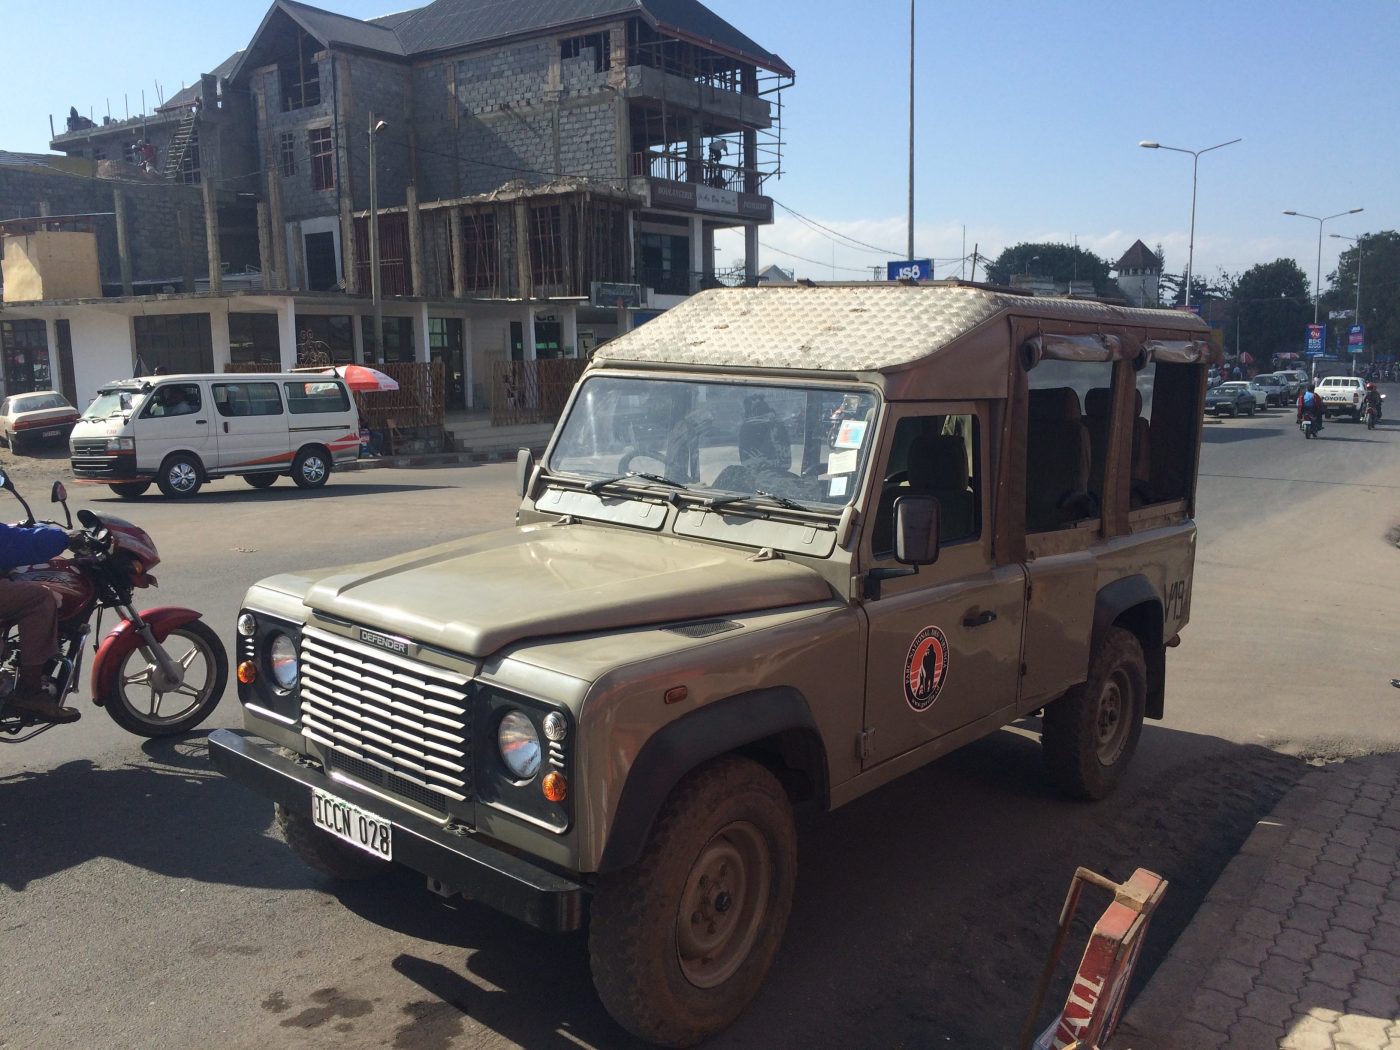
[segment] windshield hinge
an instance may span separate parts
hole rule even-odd
[[[552,527],[564,526],[578,524],[579,519],[570,514],[566,514],[551,524]]]
[[[757,561],[780,560],[782,555],[770,547],[764,547],[749,559],[751,561]]]

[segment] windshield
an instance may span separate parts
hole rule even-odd
[[[129,411],[140,403],[144,395],[139,392],[128,390],[111,390],[109,391],[100,391],[97,397],[87,406],[82,415],[83,419],[103,419],[114,414]]]
[[[785,499],[816,507],[841,507],[857,492],[859,473],[874,439],[873,419],[879,402],[874,392],[730,382],[595,376],[586,380],[562,428],[547,465],[553,471],[577,474],[592,479],[647,473],[676,484],[720,494]]]

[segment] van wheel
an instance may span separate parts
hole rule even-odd
[[[325,484],[331,469],[329,460],[324,450],[316,447],[309,447],[301,450],[294,461],[291,474],[296,485],[301,488],[308,489],[318,488]]]
[[[1087,681],[1073,688],[1045,709],[1042,721],[1042,749],[1047,775],[1061,790],[1075,797],[1096,800],[1107,796],[1121,780],[1139,741],[1145,709],[1146,671],[1142,648],[1135,635],[1119,627],[1106,630],[1094,649]]]
[[[150,488],[150,481],[141,482],[113,483],[108,486],[112,492],[125,499],[139,498]]]
[[[789,800],[775,777],[756,762],[725,756],[691,773],[674,791],[659,815],[641,859],[623,871],[602,876],[593,898],[589,939],[590,963],[595,986],[608,1012],[627,1030],[658,1045],[688,1047],[732,1024],[757,993],[777,953],[790,910],[796,870],[796,832]]]
[[[302,862],[311,868],[335,880],[354,881],[368,879],[384,873],[392,864],[349,844],[344,843],[317,827],[309,817],[287,809],[278,803],[275,808],[276,822],[287,844]]]
[[[256,489],[265,489],[270,487],[276,482],[278,475],[271,473],[258,473],[256,474],[248,474],[242,475],[244,481],[252,487]]]
[[[160,489],[167,497],[178,498],[190,497],[196,494],[202,485],[199,461],[192,455],[181,453],[167,458],[157,478],[157,483]]]

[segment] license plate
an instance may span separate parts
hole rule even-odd
[[[48,438],[61,436],[63,432],[61,428],[55,428],[57,429],[46,430],[42,432],[41,437]]]
[[[392,825],[348,802],[318,789],[312,788],[312,817],[315,825],[338,838],[385,860],[392,860]]]

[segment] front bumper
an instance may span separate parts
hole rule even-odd
[[[570,932],[582,926],[585,891],[580,884],[485,843],[468,834],[456,834],[410,812],[387,806],[378,797],[279,755],[247,732],[224,729],[210,733],[208,743],[211,762],[220,773],[297,813],[310,817],[312,787],[320,788],[392,823],[394,861],[450,886],[459,887],[466,896],[547,932]]]

